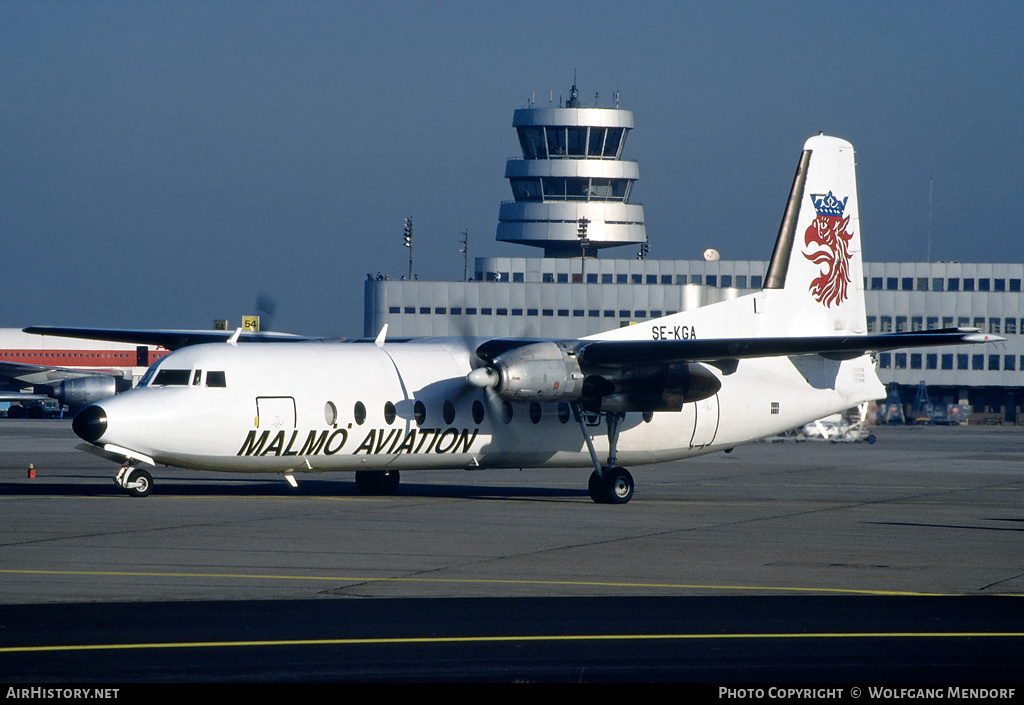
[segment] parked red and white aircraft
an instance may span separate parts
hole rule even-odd
[[[635,465],[702,455],[768,437],[886,394],[874,371],[872,351],[1002,340],[969,328],[906,334],[866,334],[860,227],[852,145],[820,134],[805,143],[762,292],[577,340],[467,339],[452,338],[386,342],[384,330],[375,342],[197,345],[174,352],[151,368],[137,388],[84,409],[72,422],[86,449],[123,464],[115,480],[132,495],[148,495],[153,476],[141,466],[169,465],[200,470],[282,473],[294,486],[296,473],[353,470],[359,490],[372,493],[395,492],[401,470],[435,468],[594,467],[588,490],[596,503],[627,503],[634,493],[633,477],[620,463]]]
[[[179,348],[205,342],[224,342],[232,335],[231,331],[205,330],[146,330],[142,331],[50,327],[30,327],[23,329],[0,329],[0,402],[13,402],[7,414],[10,418],[43,416],[43,407],[36,402],[53,399],[75,410],[136,386],[150,365]],[[256,331],[242,333],[241,341],[292,341],[304,338],[285,334]]]
[[[42,416],[44,407],[30,402],[54,399],[71,407],[83,407],[134,386],[153,362],[168,354],[169,350],[161,347],[79,339],[52,335],[33,335],[18,329],[0,329],[0,401],[15,402],[7,412],[10,417],[28,416],[35,417]]]

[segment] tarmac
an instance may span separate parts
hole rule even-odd
[[[469,634],[507,635],[524,611],[538,615],[581,613],[571,632],[622,632],[622,609],[640,610],[628,624],[655,627],[669,615],[705,615],[708,630],[781,635],[797,628],[815,633],[807,615],[845,613],[845,630],[878,630],[877,615],[888,614],[891,625],[917,614],[899,633],[925,634],[936,621],[998,625],[998,647],[951,649],[960,656],[925,661],[914,674],[1000,679],[1017,673],[1024,650],[1024,543],[1024,430],[1011,427],[882,427],[874,430],[877,443],[762,442],[695,459],[630,469],[637,483],[634,498],[625,506],[596,505],[588,498],[586,470],[405,471],[397,496],[369,497],[358,495],[350,474],[297,475],[297,490],[279,476],[205,473],[157,467],[151,496],[131,499],[112,482],[116,465],[79,451],[68,421],[0,420],[0,633],[0,673],[14,650],[38,643],[41,615],[89,614],[178,614],[206,608],[205,614],[242,614],[244,624],[261,624],[272,614],[300,608],[307,614],[418,604],[416,614],[479,614]],[[719,653],[716,670],[691,652],[651,663],[599,649],[587,677],[596,680],[697,680],[752,677],[860,676],[849,664],[866,662],[853,639],[830,645],[835,661],[772,658],[754,662],[742,657],[733,671]],[[510,662],[501,653],[477,668],[341,671],[337,660],[308,660],[276,677],[285,680],[441,680],[570,679],[580,650],[523,661],[525,671],[503,671]],[[244,664],[235,672],[84,671],[78,678],[175,679],[189,673],[201,680],[253,677]],[[384,609],[377,628],[388,635],[414,623],[406,609]],[[95,644],[107,637],[84,620],[81,633],[61,635],[59,643]],[[141,621],[120,648],[162,639]],[[28,670],[7,670],[29,681],[47,677],[46,662],[35,658]],[[173,640],[199,644],[199,635],[172,618]],[[727,627],[719,621],[729,613],[751,617]],[[316,619],[307,632],[288,636],[296,642],[323,627]],[[313,673],[301,664],[314,662],[336,664]]]

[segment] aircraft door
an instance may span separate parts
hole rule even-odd
[[[296,414],[294,398],[290,397],[256,397],[257,412],[255,422],[256,428],[271,429],[296,428]]]
[[[690,440],[690,448],[701,448],[712,443],[717,434],[720,415],[718,394],[693,403],[695,411],[695,420],[693,434]]]

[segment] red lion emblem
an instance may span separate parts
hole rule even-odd
[[[807,246],[814,244],[818,246],[809,253],[803,252],[805,258],[820,266],[824,265],[819,276],[811,281],[809,290],[817,301],[828,307],[840,305],[848,296],[847,287],[850,282],[849,263],[851,256],[848,250],[852,234],[846,230],[850,219],[842,215],[846,201],[838,202],[830,192],[827,197],[819,196],[812,196],[818,215],[805,232],[804,239]]]

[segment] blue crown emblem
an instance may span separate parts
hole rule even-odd
[[[831,191],[827,195],[819,194],[811,194],[811,198],[818,216],[842,216],[848,199],[848,196],[841,201],[835,197]]]

